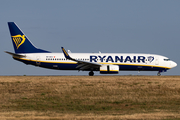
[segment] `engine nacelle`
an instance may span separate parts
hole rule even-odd
[[[100,74],[118,74],[119,72],[119,66],[117,65],[102,65],[100,68]]]

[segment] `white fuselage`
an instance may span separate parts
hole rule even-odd
[[[131,54],[123,53],[69,53],[69,55],[73,58],[78,60],[96,63],[110,65],[117,65],[119,66],[119,70],[139,70],[152,71],[156,71],[167,70],[177,66],[177,64],[166,57],[160,55],[150,54],[141,54],[129,53]],[[21,61],[22,61],[27,64],[37,65],[37,66],[54,69],[67,70],[77,70],[77,62],[70,60],[69,60],[65,58],[63,53],[35,53],[31,54],[20,54],[27,56],[24,58],[14,58]]]

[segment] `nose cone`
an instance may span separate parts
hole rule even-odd
[[[173,68],[177,66],[177,63],[176,63],[172,61],[171,62],[171,68]]]

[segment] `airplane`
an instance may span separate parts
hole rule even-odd
[[[100,53],[102,52],[96,53],[73,53],[69,51],[67,52],[62,46],[62,53],[54,53],[35,47],[25,34],[22,31],[14,22],[8,22],[8,24],[15,52],[15,53],[10,52],[6,51],[5,52],[11,55],[16,60],[24,63],[28,65],[32,65],[41,67],[46,68],[58,70],[66,70],[89,71],[89,76],[93,76],[94,75],[94,71],[100,71],[100,74],[118,74],[120,70],[121,71],[158,71],[157,75],[160,76],[161,72],[165,72],[168,70],[177,66],[177,63],[164,56],[153,54],[147,54],[125,53]]]

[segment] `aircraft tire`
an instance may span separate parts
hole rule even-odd
[[[161,73],[159,72],[158,71],[157,76],[161,76]]]
[[[89,76],[94,76],[94,72],[92,71],[90,71],[89,74]]]

